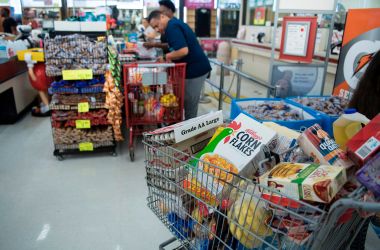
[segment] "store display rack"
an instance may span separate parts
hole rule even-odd
[[[112,127],[107,120],[107,115],[109,111],[106,104],[106,95],[103,91],[105,79],[104,77],[107,61],[107,46],[105,40],[97,40],[78,34],[65,36],[57,36],[54,38],[45,40],[45,58],[47,67],[46,74],[51,77],[55,78],[49,89],[49,93],[52,97],[50,108],[52,112],[51,121],[52,133],[54,145],[54,155],[59,160],[63,160],[65,155],[70,155],[90,153],[107,152],[116,157],[116,143]]]

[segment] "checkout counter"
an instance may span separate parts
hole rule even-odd
[[[28,70],[25,62],[18,61],[17,58],[6,59],[4,58],[0,58],[0,124],[12,124],[16,122],[23,114],[29,110],[33,103],[38,93],[34,90],[29,82],[28,74]]]

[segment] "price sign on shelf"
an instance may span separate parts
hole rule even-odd
[[[74,121],[76,122],[76,128],[79,129],[87,129],[91,128],[91,124],[90,120],[78,120]]]
[[[79,150],[82,151],[92,151],[94,150],[93,143],[89,142],[81,142],[83,143],[79,143]]]
[[[89,112],[89,103],[87,102],[80,102],[82,103],[78,103],[78,112],[83,113],[85,112]]]
[[[78,70],[62,70],[63,81],[64,80],[90,80],[93,78],[93,74],[92,69],[82,69]]]

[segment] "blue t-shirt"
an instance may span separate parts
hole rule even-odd
[[[206,74],[211,71],[211,67],[209,62],[200,45],[194,33],[189,26],[177,18],[173,17],[168,23],[167,27],[165,31],[165,35],[169,46],[169,51],[175,51],[187,47],[189,51],[188,55],[174,62],[183,62],[187,63],[186,70],[186,79],[190,79],[199,77]]]

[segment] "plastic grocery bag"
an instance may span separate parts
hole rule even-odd
[[[267,218],[272,216],[271,212],[267,211],[264,207],[265,203],[256,197],[260,197],[259,188],[252,184],[246,184],[244,188],[240,188],[237,192],[237,198],[228,213],[229,227],[232,235],[245,247],[250,249],[260,247],[263,242],[257,238],[264,238],[273,234],[272,230],[264,223]]]
[[[156,58],[157,54],[156,49],[154,48],[148,49],[143,46],[144,43],[140,42],[138,42],[137,45],[137,50],[140,58],[152,59]]]

